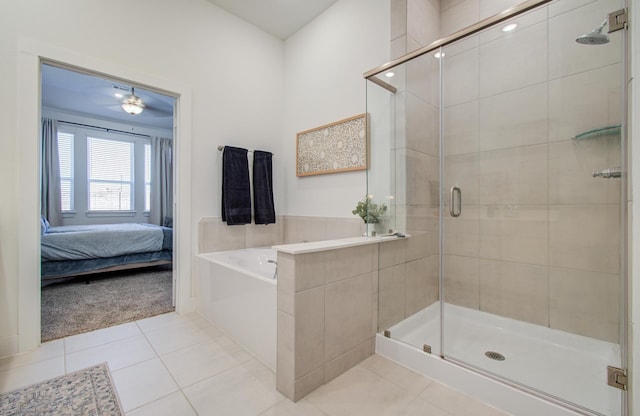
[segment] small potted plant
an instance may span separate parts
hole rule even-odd
[[[355,209],[352,212],[352,214],[357,215],[361,217],[365,224],[377,224],[381,222],[381,217],[385,214],[387,210],[387,206],[383,203],[379,204],[372,202],[370,196],[366,196],[363,200],[358,202]]]

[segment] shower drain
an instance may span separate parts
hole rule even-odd
[[[503,361],[505,360],[505,356],[497,352],[493,351],[489,351],[485,352],[485,354],[488,358],[499,361]]]

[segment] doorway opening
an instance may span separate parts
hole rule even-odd
[[[174,196],[176,188],[174,157],[175,108],[176,98],[149,88],[95,73],[74,70],[45,62],[41,64],[41,214],[41,341],[46,341],[148,317],[175,310],[174,231]]]

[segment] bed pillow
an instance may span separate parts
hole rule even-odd
[[[43,235],[48,232],[49,226],[49,224],[47,220],[44,216],[41,216],[41,234]]]

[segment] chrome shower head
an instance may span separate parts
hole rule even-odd
[[[603,33],[602,34],[603,30],[607,23],[607,19],[605,19],[600,25],[589,33],[579,36],[575,41],[581,44],[592,45],[599,45],[609,43],[610,40],[608,35]]]

